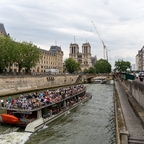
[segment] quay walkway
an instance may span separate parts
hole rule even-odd
[[[115,80],[115,86],[117,90],[117,93],[121,109],[125,125],[126,128],[125,128],[124,132],[127,136],[126,140],[119,143],[124,144],[144,144],[144,129],[142,123],[142,122],[136,112],[139,111],[143,111],[141,107],[137,105],[136,101],[131,96],[126,93],[126,89],[122,85],[120,82],[120,81]]]

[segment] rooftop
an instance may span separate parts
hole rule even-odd
[[[61,50],[62,52],[61,47],[57,46],[52,46],[51,45],[50,50],[52,53],[56,53],[56,51],[61,52]]]
[[[5,35],[7,35],[6,30],[5,32],[4,24],[0,23],[0,32],[1,32]]]

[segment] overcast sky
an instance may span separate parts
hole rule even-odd
[[[131,62],[131,64],[135,64],[135,57],[138,52],[144,44],[144,7],[144,0],[0,0],[0,23],[3,23],[5,27],[7,33],[10,33],[10,36],[17,41],[24,41],[31,42],[39,47],[43,49],[49,50],[50,46],[54,45],[61,46],[64,53],[64,59],[69,58],[69,49],[70,43],[76,42],[79,46],[80,53],[81,51],[82,43],[89,42],[91,46],[92,56],[97,56],[97,59],[104,58],[104,52],[102,42],[103,41],[109,51],[108,52],[108,57],[109,61],[112,65],[120,59]]]

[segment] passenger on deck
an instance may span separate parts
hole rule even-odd
[[[49,116],[52,116],[52,111],[51,108],[48,112]]]
[[[4,107],[4,100],[2,98],[1,102],[1,106]]]
[[[10,98],[4,102],[3,101],[3,106],[6,107],[12,108],[27,109],[32,110],[30,109],[36,108],[42,105],[46,105],[50,104],[55,103],[64,99],[71,96],[73,94],[75,94],[81,91],[85,88],[84,85],[78,85],[76,86],[71,86],[67,88],[63,88],[55,90],[52,91],[48,90],[45,92],[40,92],[38,95],[37,93],[29,94],[25,96],[22,94],[18,97],[20,98]],[[73,99],[71,103],[71,104],[77,101],[78,99],[77,100]],[[70,102],[71,101],[68,101],[68,106]]]

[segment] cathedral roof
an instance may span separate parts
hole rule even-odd
[[[0,31],[1,31],[5,34],[3,35],[7,35],[6,31],[5,30],[4,26],[1,22],[0,24]]]

